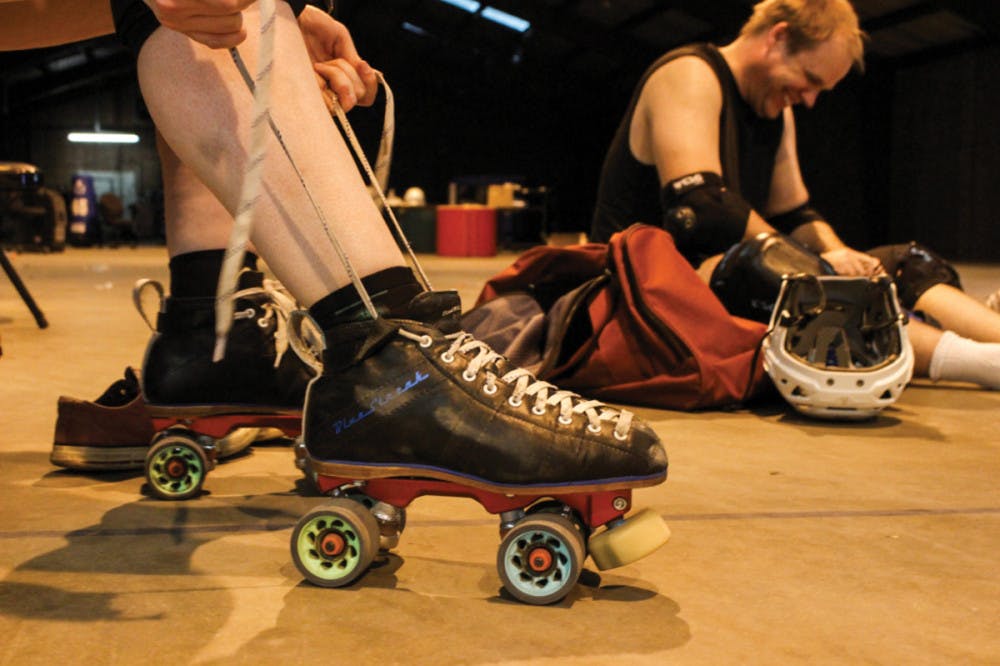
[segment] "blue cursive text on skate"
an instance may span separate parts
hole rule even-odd
[[[379,408],[389,404],[403,394],[429,378],[428,374],[421,373],[418,369],[412,379],[408,379],[403,385],[374,396],[371,400],[369,409],[358,411],[355,415],[345,418],[336,419],[332,424],[335,434],[339,434],[371,415]]]

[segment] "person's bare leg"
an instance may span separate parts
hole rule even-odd
[[[197,175],[231,214],[237,209],[246,165],[252,95],[227,52],[208,49],[175,32],[160,27],[145,43],[138,61],[139,78],[146,103],[162,135],[178,158]],[[371,200],[347,148],[326,111],[296,21],[285,3],[278,3],[271,115],[332,232],[345,250],[359,276],[405,264],[396,244]],[[262,187],[255,209],[254,245],[281,282],[306,306],[349,283],[349,278],[332,247],[301,183],[273,135],[269,135]],[[256,71],[257,12],[246,12],[249,37],[239,50],[251,71]]]
[[[213,194],[158,135],[158,149],[162,170],[167,246],[169,257],[169,294],[158,315],[157,330],[147,346],[141,374],[144,394],[149,402],[162,406],[198,402],[222,404],[226,403],[300,409],[307,384],[313,375],[293,353],[280,353],[274,318],[267,313],[281,307],[263,288],[263,275],[256,270],[256,257],[248,255],[243,264],[250,272],[239,275],[237,304],[241,313],[252,311],[258,315],[251,319],[235,317],[230,334],[230,355],[222,365],[211,362],[211,348],[214,335],[214,297],[225,250],[233,227],[233,217]],[[247,430],[218,442],[220,456],[229,456],[249,446],[255,437]]]
[[[711,284],[711,278],[714,272],[724,255],[721,253],[705,259],[697,268],[696,271],[700,279],[706,284]]]
[[[157,148],[160,159],[164,193],[164,208],[167,250],[169,258],[188,253],[207,250],[220,250],[226,248],[232,230],[233,218],[209,189],[182,163],[158,133],[157,138]]]
[[[929,376],[929,371],[934,352],[941,338],[941,331],[925,323],[911,319],[907,326],[908,337],[913,347],[915,360],[914,367],[914,376],[925,377]]]
[[[915,303],[915,310],[925,312],[936,319],[944,329],[953,331],[960,336],[981,342],[1000,343],[1000,313],[994,311],[962,291],[946,284],[937,284],[926,290]]]

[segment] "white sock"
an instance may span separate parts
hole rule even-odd
[[[958,381],[975,383],[991,389],[1000,389],[1000,344],[979,342],[962,337],[951,331],[945,331],[933,353],[929,368],[929,375],[932,380]]]

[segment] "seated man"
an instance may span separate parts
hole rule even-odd
[[[793,104],[813,105],[821,92],[834,88],[852,68],[863,67],[863,41],[856,14],[847,0],[762,0],[734,42],[722,47],[702,43],[680,48],[659,58],[642,77],[605,159],[593,221],[592,240],[605,241],[615,232],[639,221],[660,225],[672,233],[680,250],[708,281],[726,249],[738,242],[753,242],[760,233],[784,233],[822,258],[838,275],[869,276],[888,270],[895,279],[904,307],[929,314],[945,331],[914,319],[908,329],[916,358],[915,373],[936,380],[968,381],[992,388],[1000,387],[1000,317],[959,290],[953,270],[922,247],[892,246],[870,255],[847,247],[821,215],[809,206],[809,194],[801,178],[796,147]],[[749,304],[726,302],[732,312]]]

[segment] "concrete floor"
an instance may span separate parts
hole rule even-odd
[[[290,560],[288,539],[297,517],[323,500],[300,490],[288,447],[268,446],[223,464],[207,478],[207,495],[179,504],[144,497],[140,473],[84,474],[61,471],[48,463],[58,394],[94,399],[129,364],[140,363],[148,331],[130,304],[131,284],[139,277],[165,278],[162,247],[11,255],[52,325],[40,332],[6,278],[0,275],[0,420],[0,664],[287,663],[324,660],[358,664],[859,663],[898,664],[1000,664],[1000,455],[996,434],[999,393],[919,382],[874,423],[835,426],[803,420],[782,409],[693,414],[637,409],[663,436],[672,462],[667,484],[636,492],[636,505],[662,513],[674,531],[670,544],[636,564],[598,574],[591,565],[569,597],[556,607],[530,607],[503,598],[496,569],[497,521],[470,500],[421,498],[408,509],[408,527],[395,554],[348,589],[328,590],[305,584]],[[484,279],[512,261],[510,256],[488,260],[425,258],[435,285],[459,288],[469,306]],[[1000,269],[962,267],[968,290],[980,297],[1000,285]]]

